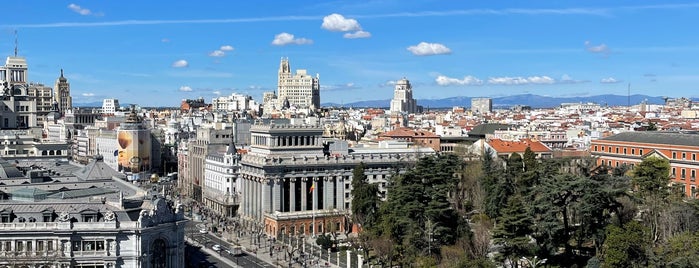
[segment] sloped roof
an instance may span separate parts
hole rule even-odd
[[[666,132],[656,131],[640,131],[638,132],[625,132],[603,138],[600,140],[609,141],[615,141],[630,142],[654,144],[679,145],[688,146],[699,146],[699,134],[695,133]]]
[[[511,125],[503,124],[490,123],[486,123],[484,124],[480,124],[472,128],[468,133],[469,136],[484,136],[487,134],[492,134],[497,130],[507,130],[507,129],[512,127]]]
[[[123,177],[124,175],[114,170],[105,163],[102,158],[98,156],[95,160],[91,162],[81,169],[73,172],[74,175],[83,180],[93,180],[110,179],[114,177]]]
[[[539,141],[535,140],[528,139],[524,139],[517,141],[509,141],[498,139],[492,139],[487,143],[498,153],[512,153],[516,152],[519,153],[523,153],[528,146],[535,153],[547,152],[551,152],[551,149]]]
[[[0,159],[0,179],[9,178],[13,178],[24,177],[24,175],[12,164],[6,160],[1,158]]]
[[[95,187],[91,187],[93,188],[80,189],[64,191],[52,194],[48,196],[48,198],[61,199],[69,199],[85,197],[101,195],[118,192],[118,190],[114,189],[107,189]]]
[[[385,137],[403,137],[426,138],[438,138],[439,136],[434,133],[428,131],[420,130],[414,130],[410,128],[405,127],[401,127],[391,131],[380,134],[380,136]]]

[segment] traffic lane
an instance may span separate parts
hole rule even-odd
[[[239,260],[244,260],[251,265],[256,265],[253,267],[266,267],[271,268],[276,267],[254,256],[249,254],[249,252],[245,251],[242,255],[238,256]],[[211,247],[216,244],[218,244],[226,248],[230,249],[231,244],[223,240],[216,236],[210,234],[206,234],[205,237],[209,239],[210,242],[207,243],[207,247]],[[226,253],[221,253],[221,256],[228,255],[227,257],[232,260],[235,260],[230,255]],[[249,266],[244,266],[247,267]]]
[[[191,245],[187,243],[185,249],[186,253],[185,258],[185,262],[193,267],[211,267],[236,268],[229,265],[213,256],[202,251],[200,247]]]

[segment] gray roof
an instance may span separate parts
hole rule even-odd
[[[18,169],[12,164],[6,160],[4,159],[0,159],[0,178],[13,178],[24,177],[24,176],[19,169]]]
[[[107,189],[95,187],[91,187],[93,188],[79,189],[64,191],[60,192],[49,195],[48,198],[65,199],[69,199],[85,197],[101,195],[118,192],[118,189]]]
[[[640,143],[661,144],[674,145],[695,146],[699,147],[699,134],[695,134],[674,132],[643,131],[642,131],[637,132],[625,132],[601,139],[605,141],[614,141],[633,142]]]
[[[107,165],[100,156],[94,160],[81,169],[74,172],[73,174],[79,178],[85,180],[91,180],[110,179],[114,177],[119,178],[123,177],[124,175],[116,171]]]

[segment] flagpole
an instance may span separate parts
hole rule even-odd
[[[313,230],[312,237],[315,238],[317,226],[316,225],[315,216],[316,206],[317,208],[316,201],[316,192],[318,191],[315,191],[315,180],[314,180],[312,185],[313,189],[312,196],[313,202],[312,206],[313,206],[312,216],[313,226]]]

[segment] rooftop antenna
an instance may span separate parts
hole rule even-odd
[[[17,31],[15,28],[14,33],[15,37],[15,41],[14,56],[17,57],[18,53],[18,44]]]
[[[630,102],[630,83],[628,83],[628,87],[627,92],[628,92],[627,95],[628,93],[627,98],[627,107],[631,108],[629,107],[631,107]]]

